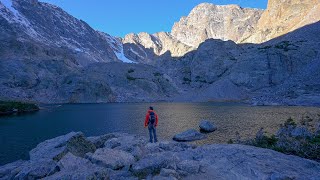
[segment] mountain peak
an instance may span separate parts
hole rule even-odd
[[[201,3],[194,7],[193,9],[197,9],[210,8],[217,7],[224,8],[222,7],[233,8],[240,8],[240,6],[236,4],[219,5],[218,5],[211,3],[203,2],[205,3]]]
[[[254,28],[260,18],[263,10],[242,8],[237,5],[216,5],[209,3],[202,3],[195,7],[190,13],[187,17],[182,17],[179,22],[176,22],[173,27],[171,33],[180,41],[186,44],[194,47],[198,47],[198,45],[208,39],[212,38],[217,39],[238,41],[242,36],[246,32],[251,32]]]

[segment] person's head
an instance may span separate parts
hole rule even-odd
[[[150,105],[149,110],[153,110],[153,107],[151,106]]]

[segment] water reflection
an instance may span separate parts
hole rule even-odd
[[[231,138],[235,138],[235,134],[237,130],[243,138],[253,137],[260,127],[264,127],[267,132],[274,133],[280,124],[284,122],[289,116],[299,120],[303,114],[320,114],[319,108],[311,107],[252,107],[248,105],[229,103],[138,103],[136,104],[95,104],[54,106],[33,114],[22,116],[6,117],[0,119],[0,164],[7,163],[21,158],[24,159],[28,158],[28,152],[40,142],[50,138],[65,134],[71,131],[81,131],[88,136],[98,135],[113,132],[124,132],[137,134],[147,136],[147,129],[143,128],[145,115],[149,106],[153,106],[159,117],[159,127],[157,131],[160,140],[171,139],[174,134],[190,128],[194,128],[198,129],[198,125],[201,119],[207,119],[213,122],[218,126],[218,130],[208,136],[206,140],[196,142],[197,144],[214,143],[225,143]]]

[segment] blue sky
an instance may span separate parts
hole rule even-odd
[[[124,35],[132,32],[136,33],[143,32],[153,33],[161,31],[170,32],[174,22],[178,21],[180,17],[188,15],[192,8],[201,3],[206,2],[223,5],[224,4],[238,4],[242,7],[248,7],[265,9],[267,5],[267,0],[209,0],[205,1],[201,0],[40,0],[42,1],[57,5],[75,17],[86,21],[89,25],[95,29],[111,34],[111,35],[123,37]]]

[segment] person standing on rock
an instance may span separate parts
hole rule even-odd
[[[156,128],[158,124],[158,115],[154,112],[153,107],[149,107],[149,109],[146,115],[144,126],[145,128],[148,127],[150,139],[150,143],[157,142]]]

